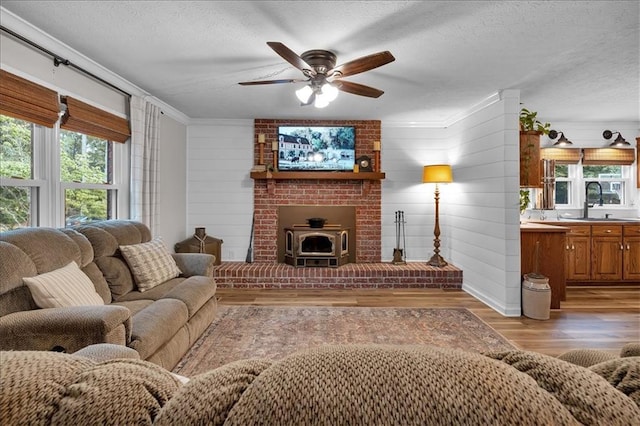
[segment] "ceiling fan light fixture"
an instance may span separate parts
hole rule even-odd
[[[329,102],[331,102],[337,98],[339,91],[337,88],[329,83],[326,83],[322,86],[321,91],[321,96],[327,100]]]
[[[316,108],[324,108],[329,105],[330,102],[328,101],[326,97],[320,94],[318,95],[317,95],[315,100],[314,105]]]
[[[296,95],[299,100],[302,104],[307,104],[309,100],[309,99],[313,93],[313,89],[308,85],[306,85],[300,89],[296,90]]]

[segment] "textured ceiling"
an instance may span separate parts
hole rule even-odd
[[[192,118],[347,118],[444,124],[502,89],[520,89],[523,105],[538,112],[541,118],[556,121],[639,121],[639,95],[640,7],[636,1],[292,1],[2,1],[1,6]],[[299,78],[303,75],[268,47],[266,41],[280,41],[298,54],[311,49],[334,50],[338,64],[387,49],[397,58],[393,63],[345,79],[384,90],[384,96],[374,99],[343,93],[328,108],[301,107],[293,93],[302,83],[258,86],[239,86],[240,81]]]

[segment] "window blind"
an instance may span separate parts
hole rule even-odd
[[[635,160],[635,149],[613,148],[583,148],[583,154],[582,165],[632,165]]]
[[[71,97],[62,97],[62,101],[66,106],[66,110],[61,123],[61,128],[116,142],[124,143],[130,136],[129,122],[125,119],[80,101]]]
[[[4,70],[0,70],[0,112],[1,114],[24,120],[48,127],[53,127],[58,120],[60,109],[57,92],[35,83],[10,73]]]
[[[542,148],[541,151],[541,158],[544,160],[555,160],[556,164],[578,164],[581,158],[581,150],[577,148]]]

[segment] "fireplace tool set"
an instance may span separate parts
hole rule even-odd
[[[396,211],[395,214],[396,245],[393,252],[393,257],[392,264],[406,264],[406,254],[405,249],[406,245],[405,230],[405,226],[404,211]]]

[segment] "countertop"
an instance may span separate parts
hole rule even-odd
[[[520,224],[520,228],[521,232],[543,232],[547,233],[552,232],[563,232],[565,233],[569,231],[568,227],[564,226],[559,222],[524,222]]]
[[[521,224],[530,224],[534,223],[538,224],[555,226],[584,225],[640,225],[640,219],[630,218],[613,218],[609,219],[605,218],[594,218],[589,220],[566,218],[567,219],[553,220],[529,220]]]

